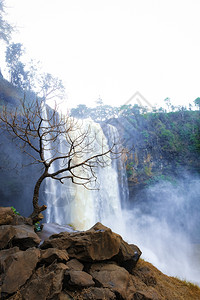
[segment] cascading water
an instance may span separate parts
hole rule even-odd
[[[106,166],[102,167],[98,165],[95,170],[97,177],[98,185],[98,189],[89,190],[81,185],[73,184],[70,179],[66,180],[63,184],[47,177],[45,190],[47,201],[47,209],[46,218],[48,223],[54,222],[60,224],[72,224],[77,230],[85,230],[89,228],[99,221],[109,226],[112,218],[117,219],[121,225],[122,221],[121,203],[120,194],[120,190],[124,191],[123,196],[127,193],[127,186],[125,189],[126,182],[123,177],[118,178],[118,167],[122,168],[122,163],[120,159],[112,160],[110,152],[102,159],[106,160]],[[100,125],[89,119],[77,121],[76,130],[71,131],[71,138],[76,139],[78,135],[81,135],[79,128],[81,128],[81,132],[87,132],[89,127],[90,132],[84,142],[85,143],[84,148],[92,144],[92,154],[89,150],[83,152],[81,156],[81,160],[85,160],[90,156],[100,153],[103,143],[104,152],[109,149],[109,144],[108,140],[112,142],[118,138],[116,129],[112,126],[108,126],[107,137],[105,135]],[[57,145],[59,153],[67,153],[69,149],[66,143],[66,136],[61,136]],[[56,165],[52,166],[50,171],[53,172],[61,167],[63,163],[62,160]],[[47,159],[53,156],[50,149],[54,147],[50,146],[47,152],[45,150],[45,158]],[[81,174],[82,170],[77,169],[76,174],[81,177],[84,174]],[[79,163],[80,157],[75,158],[74,163]],[[122,187],[123,188],[119,189],[119,182]]]
[[[120,186],[119,193],[120,191],[120,196],[121,204],[122,208],[126,208],[128,203],[129,195],[128,184],[126,170],[124,164],[126,153],[126,151],[120,150],[120,144],[117,143],[116,146],[117,152],[121,153],[120,154],[120,159],[116,159],[112,160],[112,163],[115,170],[117,170],[118,178],[118,185]],[[111,148],[113,140],[114,141],[118,141],[119,139],[119,134],[117,128],[109,124],[103,123],[102,124],[102,128],[104,132],[105,136],[107,136],[109,145]]]

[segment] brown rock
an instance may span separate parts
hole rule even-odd
[[[73,298],[68,294],[65,292],[61,292],[55,300],[74,300],[74,298]]]
[[[138,269],[133,271],[133,275],[135,275],[139,277],[147,286],[154,286],[152,287],[156,286],[157,282],[156,278],[154,274],[150,268],[146,266],[140,268],[136,268]]]
[[[34,231],[33,227],[28,225],[17,225],[13,226],[11,225],[3,225],[1,226],[0,227],[0,249],[4,249],[10,247],[18,246],[21,250],[25,250],[32,247],[38,246],[40,242],[40,240],[38,236]]]
[[[41,240],[40,239],[36,233],[35,233],[33,228],[32,226],[24,225],[15,225],[17,226],[12,226],[15,228],[16,232],[12,242],[13,244],[13,245],[17,246],[21,249],[24,250],[28,248],[38,246]]]
[[[107,288],[102,288],[92,287],[92,288],[85,290],[81,295],[84,300],[100,300],[104,299],[115,300],[116,298],[115,294]]]
[[[118,253],[113,259],[121,266],[122,266],[131,273],[133,269],[136,265],[142,253],[139,248],[135,245],[131,244],[131,245],[127,243],[123,240],[121,240],[120,248]]]
[[[24,225],[22,224],[26,225],[33,226],[33,222],[31,218],[27,218],[20,215],[15,215],[13,220],[11,224],[14,225]]]
[[[68,261],[66,265],[68,266],[69,270],[71,270],[82,271],[84,267],[85,266],[76,259],[70,259],[72,260]]]
[[[46,268],[44,266],[38,269],[32,276],[25,286],[21,289],[21,293],[23,297],[23,299],[32,300],[38,300],[57,299],[62,289],[62,283],[64,275],[65,270],[66,272],[67,266],[62,263],[57,263],[59,264],[53,264]]]
[[[135,300],[162,300],[163,298],[155,291],[139,291],[135,293],[134,294],[134,295],[132,299]]]
[[[70,270],[72,271],[67,271],[65,272],[65,276],[63,286],[67,288],[80,289],[90,287],[95,285],[95,284],[93,280],[91,275],[83,271],[82,271]]]
[[[103,232],[104,231],[108,229],[108,227],[104,226],[102,223],[98,222],[92,227],[91,228],[90,230],[94,230],[97,231],[99,230]]]
[[[15,216],[15,215],[11,207],[0,207],[0,225],[7,225],[11,224]]]
[[[0,279],[1,277],[2,276],[6,276],[4,275],[6,274],[2,275],[7,270],[6,263],[7,259],[9,259],[9,257],[16,253],[20,251],[21,250],[17,247],[13,247],[15,248],[5,249],[7,250],[1,250],[0,253],[0,275],[1,273]]]
[[[121,267],[120,267],[114,263],[101,263],[97,264],[93,264],[89,272],[97,283],[104,288],[108,288],[116,294],[118,295],[119,294],[122,299],[129,299],[129,296],[133,296],[134,292],[136,292],[132,280],[131,281],[131,276],[128,271]]]
[[[106,260],[111,258],[118,253],[121,240],[119,236],[112,233],[111,229],[107,229],[103,231],[99,230],[95,231],[96,230],[90,230],[83,232],[72,233],[64,232],[57,235],[50,236],[50,239],[46,240],[41,247],[43,249],[51,247],[61,249],[66,249],[70,257],[79,259],[79,260],[92,262],[93,261]]]
[[[104,226],[100,223],[98,223],[90,229],[84,232],[74,232],[72,233],[64,232],[57,235],[52,235],[49,239],[45,241],[41,247],[42,249],[51,248],[66,249],[68,253],[70,258],[75,258],[82,261],[89,262],[102,261],[107,260],[113,258],[121,265],[122,265],[129,270],[133,268],[139,258],[141,251],[135,245],[135,249],[122,240],[121,236],[112,232],[111,229]]]
[[[50,264],[54,262],[55,261],[64,263],[68,261],[69,257],[66,251],[67,250],[61,250],[54,248],[49,248],[45,250],[41,250],[40,264]]]
[[[20,251],[16,246],[15,248],[2,251],[0,253],[1,266],[3,266],[2,270],[2,274],[0,276],[0,281],[2,282],[1,291],[2,293],[9,294],[16,292],[30,277],[37,264],[40,253],[39,249],[33,248],[29,249],[25,251]]]
[[[0,226],[0,249],[5,249],[7,247],[11,246],[11,242],[15,234],[15,228],[14,230],[13,226],[9,225],[4,225]]]

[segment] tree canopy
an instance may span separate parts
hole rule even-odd
[[[9,42],[13,28],[6,20],[5,17],[5,7],[4,0],[0,0],[0,39],[7,43]]]
[[[199,108],[200,111],[200,97],[199,97],[195,99],[194,101],[195,105]]]

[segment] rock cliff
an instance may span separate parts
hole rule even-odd
[[[108,121],[111,124],[117,127],[123,142],[124,146],[129,152],[124,157],[128,178],[130,198],[133,198],[136,192],[146,186],[161,180],[166,180],[173,181],[176,177],[181,175],[184,170],[194,173],[200,173],[200,162],[199,158],[200,146],[200,124],[199,111],[195,111],[181,110],[173,112],[154,112],[143,114],[139,113],[132,109],[123,114],[119,118],[115,118]]]

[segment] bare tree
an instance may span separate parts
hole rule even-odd
[[[106,166],[111,163],[111,153],[116,156],[121,152],[115,150],[117,142],[116,140],[110,147],[102,134],[98,130],[94,131],[90,125],[84,126],[82,122],[63,115],[59,115],[57,111],[45,106],[44,102],[39,100],[29,103],[23,99],[15,110],[5,106],[0,112],[0,126],[6,129],[17,143],[21,150],[31,158],[32,163],[41,165],[42,169],[41,174],[36,183],[34,188],[33,199],[33,212],[30,216],[34,223],[44,218],[41,212],[48,207],[45,205],[39,206],[39,192],[41,184],[45,178],[51,178],[63,184],[66,179],[70,179],[73,183],[81,185],[89,189],[97,189],[97,168]]]

